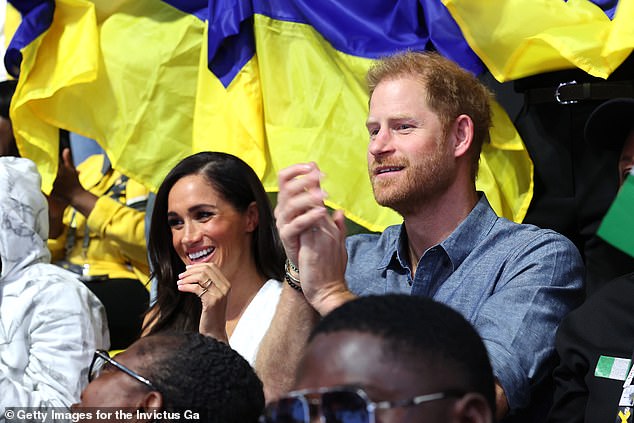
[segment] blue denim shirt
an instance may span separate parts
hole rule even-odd
[[[487,348],[495,375],[505,391],[511,411],[528,406],[531,384],[547,376],[555,353],[554,345],[555,333],[561,319],[582,301],[584,269],[579,252],[569,240],[556,232],[524,224],[517,224],[496,215],[483,193],[478,203],[467,217],[448,238],[425,252],[420,259],[413,281],[408,260],[407,236],[404,225],[389,226],[382,234],[363,234],[351,236],[346,241],[349,258],[346,273],[346,280],[352,292],[358,295],[379,295],[389,293],[408,293],[428,296],[457,310],[472,323],[481,336]]]

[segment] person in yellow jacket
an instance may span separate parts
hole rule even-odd
[[[80,279],[100,298],[106,309],[111,336],[111,349],[125,349],[139,336],[143,315],[148,305],[149,269],[147,258],[145,235],[145,209],[148,192],[147,188],[113,169],[105,154],[96,154],[89,157],[76,168],[72,162],[70,149],[65,148],[62,153],[58,174],[49,198],[49,215],[50,225],[48,246],[51,251],[53,262],[80,275]]]

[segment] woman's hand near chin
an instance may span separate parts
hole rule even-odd
[[[201,301],[202,309],[199,327],[199,332],[204,335],[213,337],[223,342],[228,343],[228,338],[226,330],[226,320],[227,298],[231,288],[231,284],[225,277],[217,266],[212,263],[200,263],[186,266],[185,272],[179,274],[178,291],[190,293],[198,296]]]

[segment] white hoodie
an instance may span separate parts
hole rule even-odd
[[[0,255],[2,267],[0,273],[0,421],[6,407],[56,407],[67,406],[78,400],[82,389],[87,383],[87,373],[95,349],[107,349],[109,340],[104,308],[97,298],[71,273],[51,264],[46,242],[48,234],[48,209],[46,200],[40,190],[40,177],[33,162],[25,158],[0,157]]]

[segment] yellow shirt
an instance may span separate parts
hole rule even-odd
[[[91,156],[77,167],[81,184],[87,190],[99,197],[87,220],[82,214],[69,207],[65,210],[63,220],[65,227],[63,232],[58,238],[49,240],[48,245],[53,257],[53,262],[65,259],[73,264],[81,266],[88,265],[87,272],[90,276],[107,275],[111,278],[131,278],[139,280],[149,288],[149,271],[145,235],[145,204],[147,200],[148,190],[142,185],[128,178],[123,194],[118,199],[112,198],[113,192],[112,187],[123,177],[120,172],[110,169],[102,176],[104,156],[100,154]],[[68,255],[65,258],[65,249],[71,226],[74,228],[74,241]],[[141,206],[138,211],[134,206]]]

